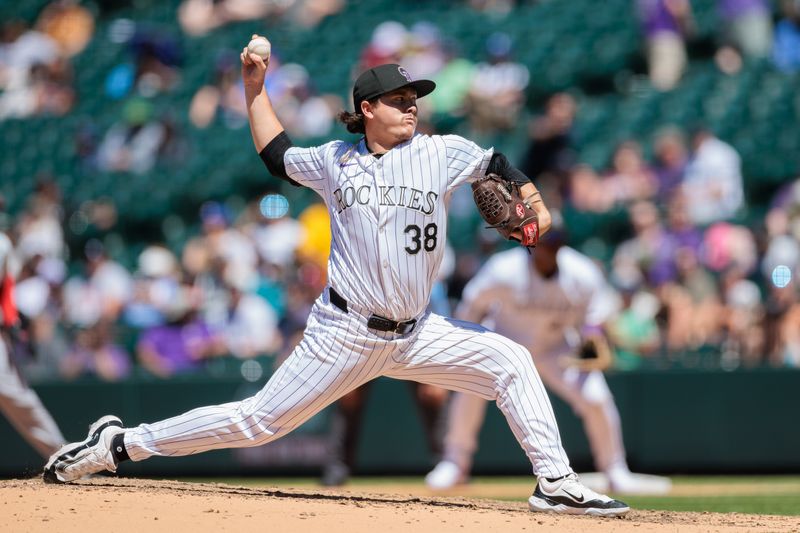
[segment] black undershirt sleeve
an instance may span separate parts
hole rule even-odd
[[[496,152],[493,154],[487,169],[486,174],[493,173],[497,174],[507,181],[511,182],[515,182],[521,185],[532,182],[523,172],[511,165],[505,155],[500,152]]]
[[[286,171],[284,160],[285,153],[293,144],[285,131],[281,131],[273,140],[269,142],[259,154],[268,171],[274,176],[284,180],[295,186],[302,186],[290,178]]]

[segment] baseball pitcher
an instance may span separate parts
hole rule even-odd
[[[522,187],[507,185],[499,198],[490,198],[495,192],[480,194],[487,216],[498,217],[498,210],[513,214],[494,224],[527,246],[535,245],[539,232],[549,229],[550,216],[532,184],[501,155],[458,136],[430,136],[417,133],[417,100],[434,91],[434,81],[414,79],[400,65],[384,64],[360,74],[353,89],[353,111],[339,115],[349,131],[363,135],[357,142],[335,141],[309,149],[294,146],[277,118],[263,83],[268,62],[244,49],[240,58],[254,146],[272,175],[313,190],[324,200],[330,215],[332,238],[328,269],[328,284],[313,306],[302,340],[258,394],[242,401],[200,408],[162,421],[124,429],[118,417],[107,415],[93,424],[85,441],[67,445],[52,456],[44,468],[45,481],[68,482],[101,470],[115,471],[121,460],[140,461],[153,456],[181,456],[215,449],[263,445],[287,434],[341,396],[380,375],[431,384],[496,401],[530,461],[538,482],[528,506],[535,511],[612,516],[627,513],[629,506],[586,488],[573,472],[563,448],[551,405],[528,350],[519,344],[478,325],[443,317],[426,310],[445,247],[448,199],[458,186],[479,181],[491,172],[511,183],[525,183]]]

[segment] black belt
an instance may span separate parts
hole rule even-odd
[[[416,319],[400,322],[372,313],[367,322],[368,328],[374,329],[380,331],[386,331],[404,335],[412,332],[416,325],[417,321]],[[331,287],[329,287],[329,294],[330,302],[345,313],[348,313],[348,307],[347,300],[344,298]]]

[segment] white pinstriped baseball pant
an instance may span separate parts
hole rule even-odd
[[[151,424],[144,424],[126,431],[124,441],[129,457],[136,462],[152,456],[184,456],[214,449],[259,446],[284,436],[346,393],[379,376],[422,382],[495,400],[529,459],[537,476],[560,477],[571,472],[549,399],[528,351],[517,343],[477,325],[428,313],[422,317],[413,332],[404,336],[367,329],[365,317],[351,308],[347,314],[329,303],[327,289],[313,306],[303,339],[257,395],[241,401],[198,408],[181,415]]]

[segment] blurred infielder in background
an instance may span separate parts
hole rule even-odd
[[[481,179],[490,171],[522,183],[528,199],[536,193],[535,187],[502,156],[457,136],[430,136],[417,133],[417,100],[435,90],[433,81],[413,79],[401,66],[388,64],[372,68],[359,76],[353,89],[354,112],[340,115],[350,132],[365,134],[357,143],[335,141],[313,148],[293,147],[275,114],[264,86],[267,63],[245,49],[240,57],[254,145],[272,174],[318,192],[329,209],[332,238],[327,287],[314,304],[302,340],[257,395],[245,400],[201,408],[158,422],[125,429],[118,417],[108,415],[93,423],[85,440],[67,445],[53,455],[45,466],[44,480],[65,483],[102,470],[115,471],[120,460],[140,461],[153,456],[182,456],[215,449],[261,445],[282,437],[344,394],[379,376],[417,381],[473,394],[496,401],[533,466],[539,481],[528,503],[532,510],[578,514],[619,515],[628,512],[628,505],[585,488],[571,468],[563,448],[550,402],[527,349],[476,324],[449,319],[425,310],[443,256],[449,198],[457,186]],[[533,204],[544,232],[550,227],[550,215],[540,199]],[[520,238],[534,244],[540,229],[530,226]]]
[[[63,445],[65,441],[57,425],[34,390],[27,385],[15,365],[12,356],[12,351],[14,346],[13,333],[20,327],[19,316],[14,299],[14,276],[11,270],[12,243],[6,234],[0,230],[0,410],[24,439],[44,457],[48,457]]]
[[[465,287],[462,301],[455,314],[458,318],[481,323],[496,332],[518,342],[530,351],[543,382],[549,389],[567,402],[582,420],[596,466],[606,477],[608,489],[615,492],[647,494],[666,493],[671,486],[668,478],[632,474],[627,467],[618,410],[601,370],[611,363],[611,355],[602,326],[617,310],[618,300],[598,267],[587,257],[564,245],[564,230],[559,227],[557,214],[554,228],[540,240],[531,256],[520,248],[499,253],[492,257]],[[443,490],[467,482],[487,404],[481,397],[458,393],[451,398],[443,459],[425,478],[429,488]]]

